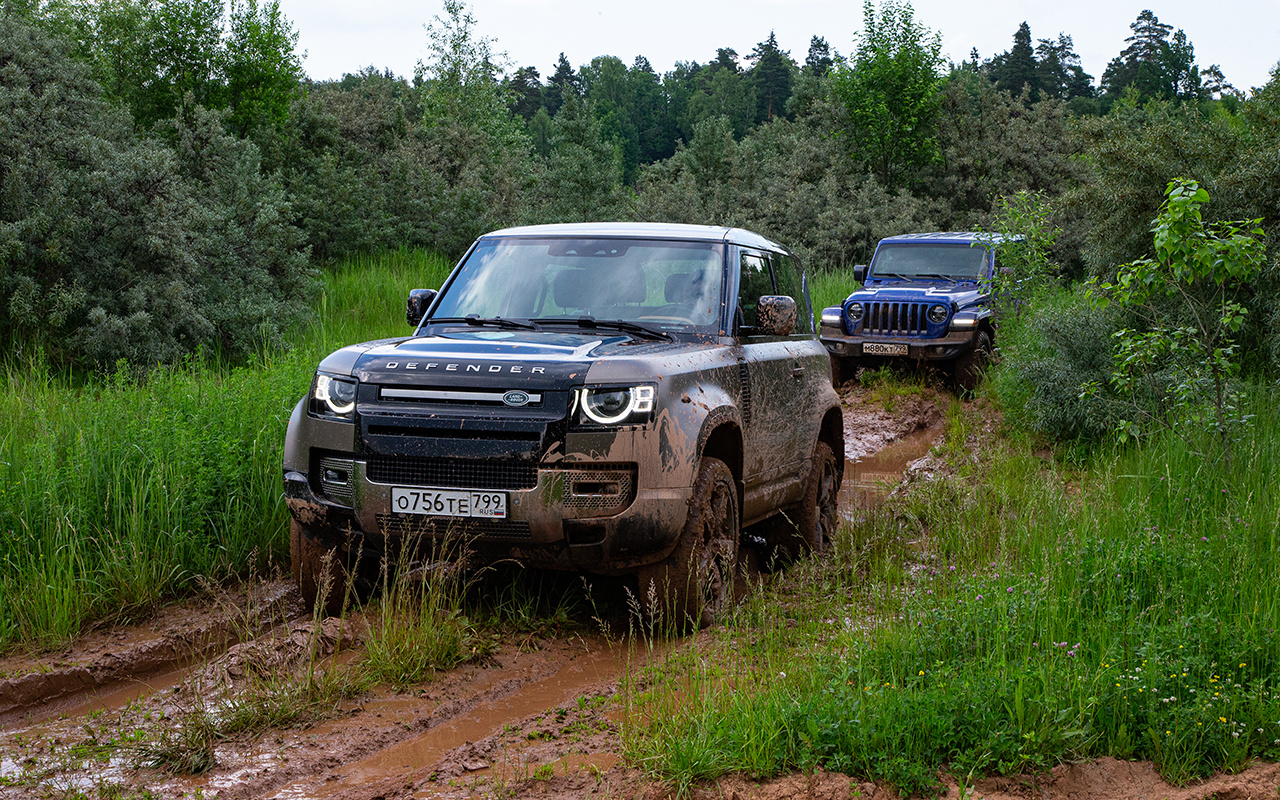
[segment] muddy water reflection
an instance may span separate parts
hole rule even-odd
[[[858,510],[870,508],[876,505],[893,485],[899,481],[910,463],[926,455],[944,431],[940,424],[911,433],[875,452],[860,458],[847,460],[840,495],[840,503],[843,515],[847,518],[852,518]]]

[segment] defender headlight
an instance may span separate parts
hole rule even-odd
[[[931,306],[928,311],[928,319],[935,324],[939,324],[943,322],[947,319],[948,311],[946,306],[940,304]]]
[[[574,392],[571,413],[579,409],[586,421],[602,425],[635,424],[647,422],[653,411],[655,403],[655,387],[651,385],[638,385],[629,387],[585,387]]]
[[[863,317],[864,311],[863,305],[857,302],[853,302],[847,308],[847,312],[850,320],[855,321],[859,320]]]
[[[350,417],[355,408],[358,382],[350,378],[343,378],[317,373],[313,386],[310,406],[313,413],[328,416]]]

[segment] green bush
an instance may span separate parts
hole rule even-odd
[[[59,43],[12,16],[0,16],[0,164],[0,263],[0,342],[6,352],[42,350],[53,364],[109,368],[122,358],[142,368],[175,362],[202,347],[241,360],[263,346],[280,344],[282,333],[304,316],[314,289],[314,277],[280,185],[260,171],[257,147],[224,133],[221,115],[195,108],[173,124],[177,148],[136,136],[127,113],[108,107],[83,67],[69,59]]]
[[[1029,311],[1002,323],[1000,334],[1001,363],[990,375],[990,383],[1011,424],[1053,440],[1101,441],[1113,432],[1121,411],[1103,397],[1082,395],[1083,387],[1090,382],[1107,383],[1113,369],[1113,332],[1118,329],[1120,316],[1115,308],[1098,309],[1079,290],[1050,289],[1028,301]]]

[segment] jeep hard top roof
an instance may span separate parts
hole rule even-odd
[[[745,229],[714,226],[656,223],[604,222],[587,223],[569,223],[525,226],[503,229],[484,234],[480,239],[521,237],[536,238],[620,238],[689,241],[723,242],[784,252],[790,252],[786,247]]]
[[[1006,239],[1020,237],[1007,237],[1000,234],[966,231],[952,231],[948,232],[934,232],[905,234],[886,237],[880,240],[880,244],[903,242],[911,243],[966,244],[989,241],[998,244]]]

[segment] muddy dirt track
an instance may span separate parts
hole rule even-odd
[[[266,732],[217,740],[210,769],[192,778],[157,767],[156,730],[198,713],[216,716],[258,677],[319,660],[319,666],[359,657],[367,626],[358,614],[317,622],[302,614],[296,589],[278,578],[166,609],[149,623],[91,633],[59,653],[0,658],[0,798],[323,798],[369,800],[376,798],[569,797],[662,798],[669,792],[620,758],[624,695],[643,666],[690,642],[657,645],[582,628],[570,634],[554,629],[498,634],[483,658],[437,675],[436,680],[401,691],[384,686],[331,702],[321,723],[270,727]],[[945,397],[928,392],[893,403],[890,411],[857,388],[845,392],[848,456],[841,506],[851,515],[908,474],[928,475],[930,449],[942,434]],[[1263,764],[1189,788],[1170,787],[1148,765],[1106,760],[1057,767],[1048,776],[981,781],[975,795],[988,798],[1275,798],[1280,787],[1280,766]],[[700,798],[812,798],[893,797],[888,789],[822,772],[759,783],[732,777],[694,791]],[[952,780],[947,796],[959,795]]]

